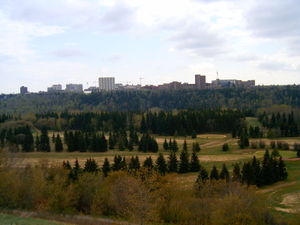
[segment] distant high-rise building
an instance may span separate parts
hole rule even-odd
[[[69,92],[75,92],[79,93],[83,92],[83,85],[81,84],[68,84],[67,83],[66,88],[65,90]]]
[[[197,74],[195,76],[195,85],[197,89],[204,89],[206,85],[206,76],[201,75]]]
[[[23,94],[21,95],[26,94],[28,93],[28,88],[24,86],[20,87],[20,94]]]
[[[99,90],[102,91],[110,91],[115,89],[115,78],[113,77],[100,77],[99,80]]]
[[[62,85],[60,84],[56,84],[58,85],[53,85],[47,89],[49,93],[50,92],[57,92],[62,91]]]

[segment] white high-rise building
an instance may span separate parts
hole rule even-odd
[[[99,90],[102,91],[110,91],[115,89],[115,78],[113,77],[100,77],[99,80]]]

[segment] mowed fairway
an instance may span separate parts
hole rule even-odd
[[[205,134],[201,135],[198,135],[196,139],[177,137],[176,141],[178,145],[178,157],[184,142],[186,140],[188,147],[190,153],[194,142],[198,142],[201,146],[201,150],[198,154],[200,161],[204,163],[214,163],[236,161],[249,159],[256,155],[262,156],[262,150],[239,150],[237,144],[237,139],[230,138],[229,135],[219,134]],[[86,159],[91,158],[95,159],[101,166],[105,158],[112,162],[115,155],[120,155],[125,157],[129,160],[133,156],[139,156],[140,161],[143,162],[147,157],[151,156],[155,161],[159,153],[148,153],[138,152],[137,150],[131,151],[126,151],[110,150],[107,152],[102,153],[86,152],[63,152],[59,153],[53,152],[44,153],[42,152],[20,153],[15,153],[11,155],[11,162],[17,167],[23,167],[29,164],[32,165],[37,165],[41,163],[52,165],[62,164],[62,162],[67,160],[73,163],[77,159],[82,166],[83,166]],[[165,139],[168,141],[174,137],[155,137],[159,145],[159,152],[163,153],[167,157],[169,153],[167,151],[163,151],[163,143]],[[223,143],[229,143],[231,151],[226,152],[221,151]]]

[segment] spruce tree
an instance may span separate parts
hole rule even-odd
[[[183,150],[186,151],[188,150],[187,143],[185,139],[183,145]]]
[[[188,173],[190,170],[189,165],[190,167],[189,162],[189,157],[188,152],[183,150],[180,155],[179,169],[179,173]]]
[[[121,163],[121,170],[127,170],[127,163],[125,157],[123,157]]]
[[[172,150],[175,152],[179,151],[178,150],[178,145],[175,139],[173,139],[172,146]]]
[[[114,158],[114,162],[112,166],[112,170],[114,171],[118,171],[122,169],[122,157],[119,155],[115,155]]]
[[[153,161],[151,157],[152,156],[148,157],[147,157],[144,162],[143,165],[144,168],[150,169],[150,170],[154,168]]]
[[[138,156],[134,157],[131,157],[129,164],[129,170],[139,170],[140,168],[140,164]]]
[[[199,153],[201,149],[199,144],[200,143],[197,142],[193,143],[192,148],[192,150],[198,153],[198,151]]]
[[[229,174],[229,172],[225,164],[223,164],[222,169],[220,173],[220,179],[225,180],[228,182],[230,177]]]
[[[284,161],[283,162],[282,157],[280,157],[279,160],[278,164],[279,174],[279,180],[282,181],[287,179],[288,175]]]
[[[94,159],[90,158],[91,159],[87,159],[87,161],[85,163],[84,172],[97,172],[98,170],[98,165]]]
[[[115,139],[111,132],[109,133],[108,146],[109,144],[109,149],[113,150],[114,149],[115,149],[116,140]]]
[[[197,183],[205,183],[209,178],[207,170],[203,167],[201,167],[197,180]]]
[[[59,134],[58,133],[55,139],[55,151],[58,152],[62,152],[63,150],[63,146],[62,141]]]
[[[47,129],[43,128],[41,131],[40,142],[40,150],[46,152],[50,152],[50,145],[49,140],[48,133]]]
[[[166,139],[164,141],[163,148],[165,151],[169,150],[169,146]]]
[[[210,176],[210,180],[218,180],[219,178],[219,173],[215,165],[214,165],[211,171]]]
[[[233,169],[232,180],[237,182],[241,182],[241,172],[240,167],[238,163],[236,163],[233,165]]]
[[[200,164],[196,151],[193,151],[191,158],[190,169],[191,172],[198,172],[200,169]]]
[[[167,166],[166,162],[162,153],[160,153],[156,161],[156,168],[158,172],[162,175],[164,175],[167,171]]]
[[[104,177],[107,177],[109,172],[111,171],[110,164],[107,158],[105,158],[104,163],[102,167],[102,170]]]
[[[222,151],[226,152],[229,151],[229,147],[228,143],[224,143],[222,147]]]
[[[175,152],[170,152],[168,164],[168,171],[171,172],[177,173],[178,171],[178,162],[177,157]]]

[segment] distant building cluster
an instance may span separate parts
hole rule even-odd
[[[84,90],[82,84],[67,84],[64,90],[61,84],[57,84],[53,85],[46,90],[50,93],[53,92],[61,92],[84,93],[92,93],[105,91],[124,90],[156,90],[154,89],[162,90],[166,90],[171,89],[169,90],[190,89],[207,89],[230,88],[234,88],[239,87],[250,88],[255,86],[255,80],[251,80],[245,81],[233,79],[218,79],[214,80],[210,83],[206,83],[206,75],[196,74],[195,77],[195,83],[193,84],[187,83],[183,83],[176,81],[159,85],[150,85],[142,86],[141,84],[135,85],[124,85],[120,83],[115,83],[115,77],[98,77],[98,86],[92,86]],[[22,86],[19,93],[24,94],[28,93],[27,87]]]
[[[174,90],[181,89],[209,89],[228,88],[237,88],[239,87],[250,88],[255,86],[255,80],[251,80],[245,81],[233,79],[224,80],[220,79],[213,80],[211,83],[206,83],[206,76],[204,75],[196,74],[195,77],[195,84],[183,83],[175,81],[168,83],[156,86],[152,85],[150,85],[142,87],[142,88],[147,89],[170,89]]]

